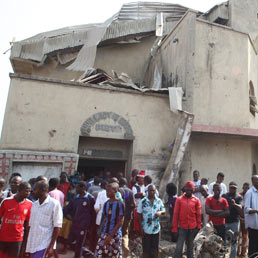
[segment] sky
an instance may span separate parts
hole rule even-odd
[[[43,32],[69,26],[93,23],[103,22],[119,11],[123,3],[132,2],[136,2],[133,0],[91,0],[93,1],[85,0],[14,0],[0,0],[0,30],[1,34],[0,47],[0,76],[1,80],[0,89],[0,133],[1,133],[9,87],[10,82],[9,73],[13,71],[9,59],[10,51],[6,51],[10,48],[10,42],[22,40],[42,32]],[[164,2],[180,4],[182,5],[199,11],[206,12],[215,5],[220,3],[220,0],[163,0],[149,0],[149,2]]]

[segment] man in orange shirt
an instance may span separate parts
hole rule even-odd
[[[189,181],[184,185],[185,193],[176,200],[174,211],[172,227],[172,234],[177,235],[178,233],[178,238],[175,252],[173,258],[181,258],[184,244],[185,240],[187,244],[187,258],[193,258],[193,248],[194,246],[193,241],[196,235],[201,228],[201,203],[199,199],[193,195],[195,184],[191,181]]]

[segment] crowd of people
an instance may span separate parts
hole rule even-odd
[[[171,223],[172,241],[176,242],[176,250],[172,257],[177,258],[182,257],[186,243],[186,258],[193,258],[194,239],[200,229],[210,222],[214,226],[216,234],[224,240],[229,229],[234,233],[234,238],[231,246],[230,257],[234,258],[238,256],[245,257],[248,249],[248,257],[256,257],[258,250],[258,175],[253,175],[251,189],[248,183],[244,183],[241,192],[237,193],[238,185],[233,181],[229,183],[229,192],[224,182],[224,173],[218,173],[216,180],[208,185],[208,179],[204,178],[200,179],[200,173],[196,169],[193,173],[193,180],[186,182],[180,194],[175,184],[168,183],[166,189],[166,196],[161,199],[150,175],[146,175],[144,171],[133,170],[130,182],[119,172],[114,178],[108,171],[87,181],[80,177],[70,182],[68,176],[65,172],[61,172],[60,178],[48,178],[41,176],[31,179],[27,182],[23,182],[21,175],[17,173],[12,173],[5,191],[6,181],[0,177],[0,216],[1,220],[0,233],[0,257],[4,258],[25,257],[37,258],[58,257],[60,253],[66,253],[68,248],[74,250],[74,258],[85,257],[94,257],[98,258],[111,257],[130,257],[129,238],[142,237],[142,257],[147,258],[158,257],[160,233],[161,227],[159,218],[166,213],[166,206]],[[57,250],[57,244],[62,247]]]

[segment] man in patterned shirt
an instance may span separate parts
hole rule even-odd
[[[160,228],[159,217],[165,214],[165,208],[163,203],[161,199],[156,196],[156,188],[152,183],[148,188],[148,195],[141,200],[137,208],[138,218],[140,227],[140,231],[142,236],[143,254],[143,258],[149,258],[153,257],[156,258],[158,257],[159,237]]]

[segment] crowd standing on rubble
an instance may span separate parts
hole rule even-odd
[[[193,171],[193,181],[186,182],[181,190],[183,194],[179,197],[176,185],[168,182],[166,189],[166,197],[160,198],[157,188],[152,182],[151,176],[145,175],[145,171],[133,170],[129,186],[125,177],[120,172],[114,178],[108,170],[85,182],[81,176],[73,177],[70,181],[66,172],[61,172],[60,178],[53,178],[49,180],[43,176],[31,179],[27,182],[23,182],[21,175],[15,172],[10,177],[8,187],[4,190],[6,183],[4,179],[0,178],[0,197],[1,201],[0,212],[1,223],[0,234],[0,257],[4,258],[25,257],[37,258],[50,257],[58,257],[60,253],[66,253],[68,248],[74,250],[74,258],[85,257],[130,257],[129,239],[138,236],[142,237],[142,249],[144,258],[159,257],[160,223],[159,218],[165,214],[167,209],[171,223],[171,240],[177,243],[173,258],[182,257],[185,242],[187,258],[194,258],[194,240],[199,230],[210,221],[214,227],[215,233],[226,242],[227,232],[233,232],[234,238],[231,244],[230,258],[241,257],[246,257],[248,248],[248,257],[258,257],[258,175],[252,176],[252,186],[244,182],[241,192],[237,193],[238,185],[233,181],[229,183],[229,192],[223,182],[224,174],[219,172],[215,181],[208,185],[208,179],[204,178],[200,179],[200,174],[198,170]],[[62,251],[56,248],[57,242],[61,243]]]

